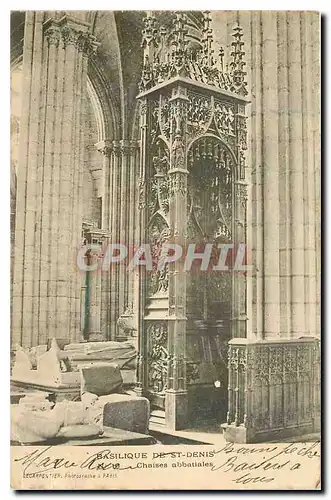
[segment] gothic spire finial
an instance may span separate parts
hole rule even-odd
[[[205,65],[209,67],[212,67],[214,63],[213,58],[213,51],[212,47],[213,41],[213,33],[211,27],[211,22],[210,11],[203,11],[203,20],[202,39],[203,51],[204,57],[203,57]]]
[[[147,11],[146,16],[143,21],[144,23],[144,27],[142,33],[142,47],[146,49],[148,47],[152,46],[152,45],[156,46],[156,36],[157,32],[156,25],[156,21],[155,17],[152,12],[153,11]]]
[[[246,63],[243,61],[243,57],[246,53],[243,51],[244,43],[242,39],[243,35],[243,30],[239,24],[233,28],[233,35],[232,33],[233,40],[231,44],[232,48],[231,54],[232,60],[230,64],[232,80],[233,80],[234,89],[236,89],[238,93],[245,95],[247,94],[245,78],[246,72],[244,71],[244,67]]]
[[[222,47],[220,47],[219,52],[219,57],[221,72],[224,73],[224,48]]]

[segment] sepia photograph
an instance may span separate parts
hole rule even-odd
[[[80,10],[16,10],[10,12],[10,316],[11,487],[15,489],[209,490],[320,490],[321,360],[321,161],[320,112],[321,16],[317,11]]]

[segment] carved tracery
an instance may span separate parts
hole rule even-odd
[[[189,174],[188,207],[189,224],[196,228],[196,234],[211,241],[215,241],[220,238],[226,241],[230,241],[232,232],[231,226],[232,214],[232,186],[234,166],[232,157],[228,150],[220,142],[216,137],[205,137],[193,144],[188,155]]]

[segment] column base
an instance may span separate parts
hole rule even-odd
[[[145,397],[145,393],[142,387],[140,386],[135,385],[133,389],[134,393],[139,397]]]
[[[274,441],[280,442],[284,439],[292,438],[295,439],[309,435],[316,434],[316,439],[319,439],[318,433],[318,429],[312,424],[303,425],[299,427],[285,428],[277,430],[273,429],[258,431],[244,427],[243,425],[236,426],[233,424],[221,424],[221,428],[226,441],[229,442],[241,444],[246,444],[263,442]]]
[[[321,416],[319,415],[313,417],[313,428],[314,432],[320,432],[321,430]]]
[[[254,432],[250,429],[247,428],[243,425],[235,426],[237,425],[224,423],[225,424],[221,424],[221,429],[223,430],[223,434],[227,442],[239,443],[244,444],[253,442],[254,436]]]
[[[103,334],[99,331],[97,332],[92,332],[88,334],[87,342],[95,342],[104,341],[106,340]]]
[[[188,395],[187,391],[166,391],[165,402],[165,418],[167,427],[173,430],[179,430],[184,429],[188,427]]]

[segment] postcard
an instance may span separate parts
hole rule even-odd
[[[11,11],[11,487],[20,490],[321,490],[320,413],[320,277],[321,273],[320,14],[312,11]]]

